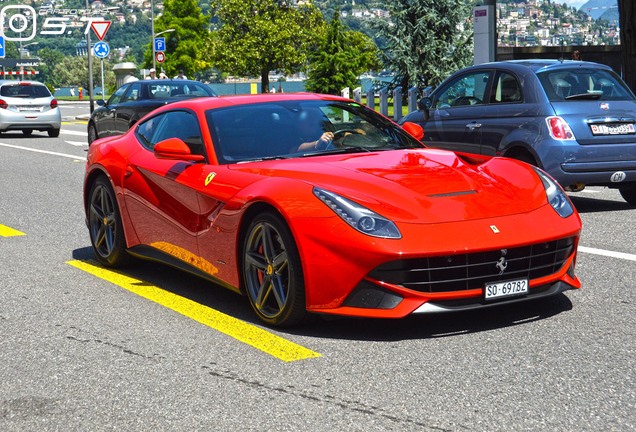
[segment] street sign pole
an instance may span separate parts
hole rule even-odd
[[[102,95],[102,99],[105,100],[106,100],[106,94],[104,82],[104,59],[101,59],[101,81]]]
[[[90,103],[90,113],[92,114],[94,110],[93,82],[93,77],[92,56],[92,52],[90,40],[90,31],[87,31],[86,34],[87,49],[88,63],[89,85],[88,91]],[[89,1],[90,0],[86,0],[86,10],[90,10]]]

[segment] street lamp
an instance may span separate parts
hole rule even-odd
[[[22,41],[20,41],[20,59],[24,58],[23,57],[23,50],[25,50],[27,46],[36,45],[40,43],[38,42],[34,42],[24,45],[22,45]]]

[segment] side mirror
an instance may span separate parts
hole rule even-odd
[[[162,159],[178,160],[198,162],[205,159],[204,155],[192,154],[190,149],[185,142],[178,138],[169,138],[158,143],[154,147],[154,153],[157,158]]]
[[[418,124],[411,122],[406,121],[402,126],[403,130],[405,131],[419,141],[423,139],[424,135],[424,131],[422,127]]]
[[[424,97],[419,100],[418,100],[417,104],[418,110],[427,111],[432,107],[432,99],[429,97]]]
[[[95,101],[98,106],[105,106],[106,104],[106,102],[102,99],[98,99]]]

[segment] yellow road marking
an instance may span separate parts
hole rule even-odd
[[[193,301],[118,272],[106,269],[91,261],[71,260],[67,264],[110,282],[138,295],[161,305],[240,341],[270,355],[286,362],[320,357],[320,354],[276,335],[265,330]]]
[[[88,121],[62,121],[62,125],[80,124],[84,125],[88,124]]]
[[[27,234],[24,233],[6,226],[0,224],[0,236],[3,237],[23,236]]]

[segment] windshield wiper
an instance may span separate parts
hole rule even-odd
[[[236,162],[237,163],[246,163],[257,162],[275,160],[281,160],[288,159],[292,156],[282,156],[278,155],[280,156],[271,156],[263,157],[252,159],[241,160]]]
[[[602,97],[604,92],[600,91],[598,92],[593,92],[577,94],[571,95],[564,98],[567,100],[596,100],[600,99],[601,95]]]
[[[389,150],[385,148],[376,148],[370,149],[365,147],[357,146],[350,147],[337,148],[315,152],[301,154],[300,157],[309,157],[327,155],[343,154],[356,153],[368,152],[384,150]]]

